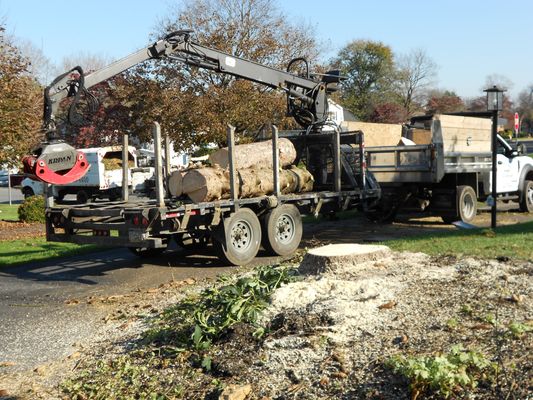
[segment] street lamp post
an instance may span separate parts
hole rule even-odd
[[[498,112],[502,110],[503,106],[503,94],[504,90],[499,89],[496,85],[483,91],[487,93],[487,110],[492,112],[492,172],[491,187],[492,191],[491,220],[491,227],[492,229],[496,228],[497,198],[497,136]]]

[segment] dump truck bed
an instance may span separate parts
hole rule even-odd
[[[366,147],[368,167],[380,184],[411,183],[439,183],[447,173],[484,172],[491,170],[491,121],[487,119],[452,115],[435,115],[431,116],[414,118],[409,128],[404,133],[403,137],[410,140],[413,144],[390,146],[378,146]]]

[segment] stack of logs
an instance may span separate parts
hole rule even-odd
[[[173,172],[169,179],[169,191],[171,195],[177,197],[186,195],[194,202],[204,202],[230,198],[230,193],[229,153],[227,147],[216,151],[209,156],[211,166],[199,165],[192,166],[185,170]],[[238,198],[244,198],[255,197],[274,193],[272,150],[272,141],[260,142],[235,146],[235,163],[237,175]],[[296,158],[296,151],[291,141],[282,137],[278,142],[280,173],[279,171],[280,189],[283,194],[307,192],[312,191],[314,178],[304,167],[301,168],[293,165]]]

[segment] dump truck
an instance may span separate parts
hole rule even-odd
[[[43,129],[48,140],[24,160],[25,171],[47,184],[65,184],[81,178],[87,173],[87,157],[58,138],[55,115],[64,98],[73,97],[74,105],[78,98],[76,94],[135,65],[150,59],[176,60],[177,64],[202,68],[254,82],[284,92],[287,97],[287,113],[301,126],[300,130],[281,135],[273,126],[270,149],[272,156],[268,166],[272,176],[273,187],[261,195],[244,198],[240,196],[240,172],[235,164],[235,129],[228,125],[227,135],[229,164],[224,173],[229,175],[229,195],[212,201],[195,202],[185,197],[172,196],[165,185],[171,169],[166,161],[163,167],[161,127],[155,121],[153,129],[155,152],[155,200],[132,201],[125,195],[120,202],[92,203],[80,205],[58,205],[53,203],[53,196],[47,195],[46,232],[48,241],[87,243],[127,247],[140,256],[151,256],[164,252],[173,239],[181,246],[204,246],[211,242],[220,257],[229,264],[240,265],[249,263],[257,254],[261,245],[270,254],[284,256],[291,254],[298,248],[302,235],[302,214],[316,215],[354,208],[369,209],[380,197],[380,189],[365,168],[364,151],[364,134],[359,131],[342,132],[329,118],[328,95],[336,90],[341,78],[337,70],[322,74],[311,74],[306,59],[298,58],[290,62],[286,70],[277,69],[231,55],[193,42],[190,31],[179,31],[170,34],[150,46],[92,73],[85,74],[80,66],[59,76],[45,90]],[[295,164],[305,166],[313,178],[313,188],[305,192],[285,193],[280,185],[279,141],[282,137],[288,139],[296,150]],[[297,64],[303,65],[303,73],[293,73]],[[169,146],[164,146],[165,154],[169,155]],[[126,135],[123,145],[128,146]]]
[[[491,201],[492,161],[491,143],[492,125],[490,118],[483,118],[471,112],[453,115],[439,114],[414,117],[406,126],[373,126],[374,131],[383,133],[374,135],[371,146],[366,146],[368,166],[382,189],[382,197],[378,206],[369,215],[373,220],[392,221],[400,208],[415,210],[439,216],[447,223],[458,221],[469,223],[477,214],[478,202]],[[520,154],[498,134],[497,141],[497,201],[514,202],[523,212],[533,212],[533,158]],[[388,141],[387,146],[376,145]]]

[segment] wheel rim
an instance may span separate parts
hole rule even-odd
[[[295,236],[295,222],[291,215],[286,214],[282,214],[279,218],[276,225],[276,240],[283,244],[290,244]]]
[[[243,220],[238,220],[233,226],[231,230],[230,237],[230,242],[232,247],[240,252],[245,252],[252,245],[253,237],[253,231],[251,226],[248,222]]]
[[[474,201],[473,199],[470,195],[466,195],[463,200],[463,214],[466,219],[469,219],[473,217],[473,215],[475,208]]]

